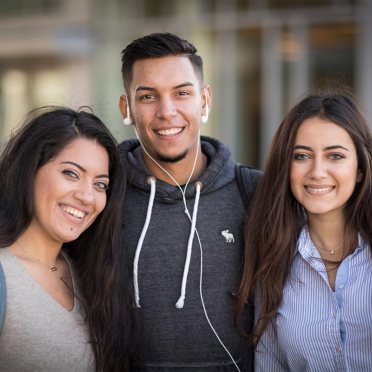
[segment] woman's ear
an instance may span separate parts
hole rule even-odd
[[[357,174],[356,182],[358,183],[362,181],[363,177],[363,175],[362,171],[358,169]]]

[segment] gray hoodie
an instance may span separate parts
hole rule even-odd
[[[175,371],[232,371],[237,370],[208,323],[203,309],[200,294],[201,252],[196,234],[193,241],[190,266],[188,274],[184,307],[178,310],[175,305],[180,296],[183,275],[191,227],[191,223],[184,210],[180,188],[156,179],[156,193],[148,229],[144,239],[138,262],[138,283],[140,310],[144,328],[139,351],[142,364],[138,370]],[[234,300],[229,292],[236,292],[242,260],[243,246],[242,226],[244,222],[245,211],[235,178],[235,165],[228,147],[216,139],[201,136],[202,152],[208,157],[208,166],[199,178],[188,185],[186,193],[187,206],[192,216],[196,191],[195,182],[202,182],[196,225],[202,245],[203,274],[202,289],[206,312],[220,339],[243,371],[250,371],[253,367],[252,352],[244,343],[243,338],[235,329],[233,323]],[[141,146],[137,140],[129,140],[122,143],[120,147],[127,172],[128,180],[124,210],[124,239],[132,260],[146,219],[149,201],[150,187],[148,179],[151,174],[144,163]],[[245,330],[249,330],[252,325],[252,308],[247,308],[242,316]]]

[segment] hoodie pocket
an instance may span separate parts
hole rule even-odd
[[[236,372],[237,368],[231,360],[226,362],[220,363],[209,362],[205,363],[192,363],[188,364],[182,363],[148,363],[144,364],[139,367],[133,367],[130,371],[139,372]],[[235,360],[241,370],[243,371],[242,367],[240,366],[241,358]]]

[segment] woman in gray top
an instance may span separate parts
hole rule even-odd
[[[132,351],[133,299],[130,288],[128,271],[122,268],[126,265],[125,250],[121,248],[120,233],[120,212],[125,190],[125,177],[121,164],[116,142],[102,122],[91,113],[59,107],[37,109],[27,116],[25,124],[12,136],[0,158],[0,249],[0,261],[4,270],[7,290],[6,313],[0,339],[0,371],[57,371],[126,370]]]

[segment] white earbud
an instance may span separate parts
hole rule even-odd
[[[201,119],[203,123],[207,123],[208,119],[208,105],[207,96],[206,92],[205,87],[203,87],[205,95],[206,103],[206,115],[203,115]]]
[[[131,125],[132,123],[132,121],[130,117],[130,114],[129,103],[127,99],[127,116],[123,121],[124,125]]]

